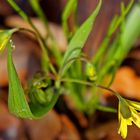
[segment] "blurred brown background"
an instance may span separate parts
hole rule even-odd
[[[8,112],[7,105],[7,90],[8,82],[6,68],[6,53],[0,57],[0,140],[81,140],[79,139],[88,140],[121,140],[121,137],[117,133],[117,129],[118,125],[116,120],[117,118],[117,114],[114,120],[107,124],[103,122],[98,126],[97,124],[91,128],[96,119],[100,121],[100,118],[104,116],[108,120],[110,116],[103,114],[97,113],[89,123],[87,118],[79,112],[77,113],[73,112],[67,113],[69,111],[60,112],[56,110],[50,111],[48,115],[42,119],[34,121],[30,120],[22,120],[15,117]],[[39,48],[37,42],[33,39],[20,33],[13,36],[14,42],[18,47],[14,53],[14,58],[16,66],[21,79],[23,83],[26,83],[26,79],[32,75],[36,71],[40,69],[40,61],[39,63],[40,55],[38,52]],[[121,0],[103,0],[102,8],[94,26],[94,28],[86,44],[85,50],[90,56],[94,54],[101,41],[104,36],[110,21],[115,14],[119,13],[120,9],[120,4]],[[65,5],[68,0],[40,0],[40,3],[49,21],[54,23],[60,26],[61,22],[61,14]],[[131,72],[134,73],[130,82],[135,83],[131,80],[139,79],[135,73],[139,74],[140,67],[140,62],[134,58],[134,53],[136,57],[140,55],[139,46],[139,42],[136,46],[137,51],[133,50],[130,57],[124,61],[124,66],[129,66],[134,69],[126,69],[124,73],[126,73],[126,71],[130,71],[126,77],[130,75]],[[83,22],[90,14],[97,4],[97,0],[79,0],[78,9],[78,20],[79,24]],[[11,8],[5,0],[0,0],[0,28],[10,28],[9,20],[7,20],[10,16],[17,15]],[[16,0],[23,10],[29,14],[30,16],[35,17],[35,15],[26,0]],[[140,131],[135,127],[131,127],[129,133],[127,140],[140,140]],[[127,4],[130,0],[122,0]],[[122,71],[120,75],[123,76]],[[139,89],[137,88],[136,94]],[[13,25],[14,23],[17,21],[13,21]],[[133,77],[135,74],[135,78]],[[98,115],[102,115],[99,117]]]

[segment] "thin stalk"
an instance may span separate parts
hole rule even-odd
[[[100,59],[102,59],[103,54],[105,53],[106,49],[108,46],[111,39],[112,34],[115,32],[124,20],[124,19],[130,10],[133,4],[134,0],[131,0],[127,7],[125,8],[123,4],[123,6],[122,15],[121,13],[120,17],[116,16],[114,17],[110,25],[109,26],[107,33],[104,40],[103,41],[100,46],[94,57],[92,59],[93,63],[96,64],[98,63]]]
[[[89,86],[96,86],[98,88],[106,90],[113,94],[115,96],[119,98],[120,96],[118,93],[110,88],[104,87],[104,86],[93,83],[86,81],[74,79],[61,79],[61,82],[65,82],[76,83]]]
[[[30,4],[32,8],[37,15],[40,19],[41,21],[42,19],[42,23],[43,22],[45,26],[47,31],[49,31],[48,22],[48,21],[41,7],[40,8],[39,0],[28,0],[28,1]]]
[[[18,31],[22,31],[31,33],[33,35],[37,38],[36,32],[35,32],[32,30],[25,28],[18,28]]]
[[[32,28],[36,33],[37,38],[42,50],[43,54],[45,57],[47,62],[45,63],[49,63],[49,59],[47,50],[47,46],[43,38],[38,30],[32,22],[29,16],[18,6],[14,0],[7,0],[8,2],[12,7],[25,21],[29,23]],[[52,63],[51,65],[50,63],[51,67],[53,67]],[[55,69],[54,67],[53,69]]]
[[[115,68],[119,67],[120,63],[121,65],[122,57],[123,59],[126,53],[125,48],[126,48],[128,47],[124,47],[123,44],[122,40],[124,32],[125,26],[126,25],[125,22],[125,17],[128,12],[130,9],[133,3],[133,0],[132,0],[129,5],[125,8],[124,3],[121,4],[121,15],[118,19],[118,21],[114,24],[116,28],[119,26],[120,26],[119,40],[119,44],[116,44],[117,50],[112,49],[116,52],[114,53],[113,51],[111,55],[112,56],[110,60],[107,59],[105,62],[106,62],[102,67],[102,68],[99,74],[98,83],[100,83],[104,77],[109,71],[111,68],[112,67],[117,67]],[[118,37],[116,39],[118,42]]]
[[[56,72],[54,71],[54,68],[52,68],[52,66],[51,63],[49,62],[49,59],[48,59],[48,54],[47,54],[43,44],[42,44],[42,42],[39,37],[39,39],[37,35],[36,32],[33,31],[29,29],[26,29],[26,28],[19,28],[19,30],[18,31],[25,31],[25,32],[28,32],[35,36],[39,44],[39,43],[42,50],[42,58],[44,61],[47,61],[45,63],[47,63],[47,65],[44,66],[43,64],[42,66],[44,71],[47,71],[48,68],[48,63],[50,65],[50,68],[52,70],[52,72]],[[52,69],[53,69],[53,70]]]
[[[103,41],[100,46],[100,47],[97,51],[95,55],[92,59],[92,62],[96,65],[102,57],[102,56],[104,53],[110,41],[111,37],[111,35],[106,35]]]
[[[82,56],[78,56],[78,57],[71,58],[71,59],[67,61],[67,63],[63,66],[65,67],[62,67],[59,71],[60,78],[61,77],[63,77],[65,69],[67,68],[67,64],[68,65],[72,62],[78,60],[82,61],[86,63],[90,62],[89,61],[86,57]]]
[[[28,22],[33,29],[36,33],[38,37],[39,38],[40,38],[41,43],[42,41],[43,46],[47,48],[45,43],[44,42],[44,41],[40,33],[33,23],[32,22],[29,16],[18,6],[14,0],[7,0],[8,2],[17,13],[27,22]]]
[[[18,6],[14,0],[7,0],[8,2],[17,13],[27,22],[28,22],[37,34],[39,38],[40,38],[42,42],[44,42],[43,39],[40,33],[33,23],[32,22],[29,16]],[[42,44],[46,45],[44,43]]]
[[[57,63],[60,67],[61,58],[61,54],[58,48],[58,47],[57,43],[52,34],[49,27],[48,21],[45,15],[44,14],[44,13],[40,5],[38,0],[28,0],[28,1],[36,14],[44,24],[46,28],[47,34],[47,38],[48,36],[51,40],[52,44],[52,48],[50,50],[56,58]]]
[[[99,74],[98,81],[98,83],[102,82],[102,81],[104,77],[105,76],[106,76],[111,68],[111,67],[115,67],[119,66],[119,61],[118,61],[114,59],[108,62],[106,62],[106,63],[103,67]]]
[[[95,84],[95,86],[101,89],[107,90],[108,91],[118,98],[119,100],[120,96],[116,91],[115,91],[110,88],[102,86],[103,85],[99,85]]]
[[[68,25],[68,20],[71,14],[73,14],[73,17],[72,17],[74,21],[74,28],[73,26],[74,32],[76,30],[77,26],[77,12],[76,14],[77,10],[78,1],[76,0],[69,0],[66,5],[63,11],[62,16],[62,27],[65,34],[68,40],[70,36],[69,26]]]

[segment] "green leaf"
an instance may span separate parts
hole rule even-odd
[[[139,37],[140,33],[140,4],[138,4],[134,6],[129,16],[128,15],[128,19],[127,19],[126,23],[122,37],[122,45],[124,49],[123,49],[125,52],[126,55],[130,49],[138,37]]]
[[[11,112],[16,115],[20,117],[31,118],[33,118],[33,116],[28,105],[26,101],[26,99],[24,95],[24,92],[19,79],[17,75],[17,73],[14,66],[12,58],[12,48],[10,43],[8,43],[8,69],[9,85],[9,90],[8,105]]]
[[[18,30],[19,29],[14,28],[16,29],[2,30],[0,30],[0,51],[1,53],[4,49],[7,43],[11,37],[14,32]]]
[[[71,13],[75,11],[77,7],[77,2],[78,4],[77,0],[69,0],[68,3],[67,3],[65,8],[64,9],[62,16],[62,23],[63,29],[66,35],[68,36],[69,31],[67,21]]]
[[[80,53],[88,37],[94,23],[95,19],[99,12],[101,5],[102,1],[100,0],[99,4],[98,5],[91,15],[81,26],[78,30],[73,37],[70,42],[67,50],[64,56],[61,68],[60,69],[60,75],[63,76],[61,75],[65,74],[66,70],[71,66],[72,62],[70,62],[67,66],[66,64],[71,60],[72,59],[77,58],[75,57],[79,56]],[[65,68],[65,64],[66,66]]]
[[[28,15],[16,4],[15,0],[7,0],[7,1],[16,11],[25,21],[28,21]]]
[[[47,18],[46,18],[44,13],[39,3],[41,1],[37,0],[28,0],[28,1],[30,4],[32,8],[37,15],[42,21],[45,25],[47,30],[48,30],[48,23]]]
[[[113,59],[119,61],[116,63],[117,67],[120,65],[127,54],[133,46],[133,45],[140,35],[140,5],[138,4],[136,4],[132,9],[132,10],[129,14],[124,24],[122,32],[118,34],[118,35],[114,41],[112,46],[111,47],[107,56],[106,62],[109,62],[113,60]]]
[[[118,36],[120,36],[119,38],[121,39],[116,38],[115,41],[119,43],[115,44],[117,45],[111,46],[111,50],[112,50],[109,54],[107,60],[108,62],[108,60],[113,58],[120,61],[119,64],[120,64],[129,51],[132,47],[136,40],[140,35],[140,5],[138,4],[136,4],[132,9],[132,10],[128,16],[124,25],[122,33]]]
[[[56,93],[53,93],[53,89],[52,91],[53,97],[50,102],[46,102],[42,107],[42,105],[38,103],[34,104],[31,102],[29,105],[28,103],[24,93],[24,91],[21,84],[16,71],[15,67],[13,63],[12,54],[12,49],[10,41],[7,45],[8,49],[8,68],[9,86],[8,104],[10,112],[14,114],[19,117],[24,118],[35,119],[39,118],[43,116],[51,109],[52,109],[56,102],[59,96],[59,89],[55,90]]]
[[[115,16],[114,17],[111,22],[109,26],[108,30],[105,37],[96,53],[95,54],[92,59],[92,62],[96,65],[100,65],[99,61],[102,59],[103,55],[107,54],[106,53],[106,51],[112,37],[113,33],[115,33],[115,32],[118,28],[119,27],[121,26],[124,21],[125,16],[127,15],[131,8],[133,4],[133,0],[131,0],[129,4],[128,4],[126,8],[125,9],[124,4],[123,2],[121,7],[122,11],[120,16],[117,15]],[[109,53],[110,51],[111,50],[113,49],[111,48],[109,48]],[[113,55],[115,54],[113,53],[112,53]]]
[[[134,43],[140,34],[140,24],[139,20],[140,14],[140,6],[136,4],[132,9],[126,19],[125,18],[126,15],[132,6],[133,2],[132,0],[124,10],[124,6],[122,6],[122,13],[119,19],[120,23],[120,31],[115,38],[113,42],[107,52],[104,58],[104,65],[102,65],[102,67],[99,73],[99,79],[98,77],[99,84],[107,74],[114,75],[114,73],[120,65],[125,57],[129,51],[133,46]],[[116,69],[114,72],[114,68]],[[98,61],[97,64],[99,63]]]

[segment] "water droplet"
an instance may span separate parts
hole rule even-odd
[[[15,49],[15,45],[11,45],[12,49],[14,50]]]
[[[22,110],[17,110],[17,113],[26,112],[26,109],[20,109]]]
[[[11,47],[14,51],[15,48],[15,45],[14,45],[12,40],[10,38]]]

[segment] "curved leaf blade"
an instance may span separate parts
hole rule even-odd
[[[13,63],[12,56],[12,48],[10,42],[7,44],[8,50],[8,64],[7,62],[8,67],[8,71],[9,85],[9,90],[8,105],[11,112],[17,116],[25,118],[34,118],[32,114],[26,101],[26,99],[24,95],[24,92],[19,79],[17,75],[17,73],[15,67]]]
[[[4,52],[3,51],[5,47],[12,35],[12,34],[18,30],[19,29],[15,28],[14,29],[0,30],[0,52]]]
[[[43,116],[48,113],[49,110],[53,108],[59,96],[59,89],[54,95],[52,92],[53,96],[52,100],[48,103],[45,104],[47,105],[41,106],[40,104],[36,104],[32,105],[33,104],[28,104],[28,103],[24,94],[24,91],[21,84],[13,62],[12,55],[12,48],[10,42],[7,44],[8,50],[8,63],[7,61],[8,68],[9,86],[8,104],[10,112],[17,116],[22,118],[35,119],[39,118]]]
[[[69,0],[66,5],[62,14],[62,23],[63,29],[66,35],[68,36],[69,34],[68,24],[67,21],[71,13],[76,11],[78,1],[76,0]]]
[[[99,3],[96,8],[91,15],[81,26],[78,30],[73,37],[70,42],[67,50],[64,56],[62,64],[60,70],[60,75],[63,76],[61,75],[65,74],[66,70],[71,66],[72,62],[68,64],[67,63],[72,59],[78,56],[79,56],[80,53],[89,35],[91,30],[92,30],[92,27],[94,23],[95,19],[99,12],[102,2],[102,0],[100,0]],[[66,68],[65,66],[66,64]]]

